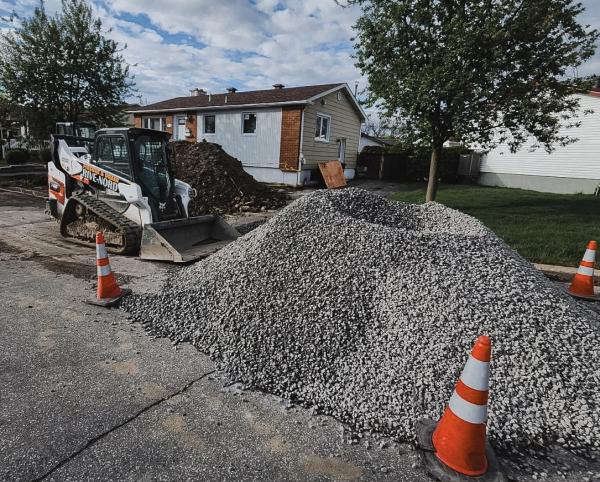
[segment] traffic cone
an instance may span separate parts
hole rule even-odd
[[[470,480],[474,477],[482,481],[499,481],[504,480],[491,447],[486,440],[487,407],[489,384],[489,367],[491,356],[491,343],[488,336],[480,336],[474,346],[443,415],[438,424],[429,420],[421,421],[417,427],[417,438],[425,466],[432,475],[442,481]]]
[[[130,293],[130,290],[120,288],[114,275],[111,269],[106,248],[104,236],[102,232],[97,232],[96,237],[96,259],[98,282],[96,300],[90,300],[89,303],[104,306],[112,306],[117,304],[122,297]]]
[[[580,298],[594,300],[598,299],[598,296],[594,294],[594,282],[593,282],[595,258],[597,247],[596,241],[592,240],[588,244],[584,255],[577,272],[573,278],[571,283],[568,289],[568,293],[575,297]]]

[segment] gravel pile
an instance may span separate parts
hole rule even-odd
[[[490,334],[493,344],[493,355],[489,425],[491,439],[500,449],[513,450],[557,444],[573,452],[586,453],[600,448],[600,335],[597,315],[569,298],[475,219],[435,203],[416,205],[393,203],[361,190],[318,191],[297,200],[266,223],[204,261],[182,269],[160,295],[127,297],[126,308],[134,318],[173,340],[189,341],[213,357],[231,378],[342,419],[358,431],[377,430],[403,441],[414,440],[413,424],[422,417],[439,418],[477,335]]]
[[[221,214],[241,212],[254,212],[280,208],[286,204],[288,198],[286,194],[258,182],[249,174],[245,172],[240,161],[226,153],[220,145],[208,142],[192,143],[185,141],[178,141],[170,143],[174,151],[173,162],[173,169],[175,177],[189,184],[198,191],[198,196],[189,202],[190,215]]]

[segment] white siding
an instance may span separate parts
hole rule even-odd
[[[281,108],[262,108],[253,110],[249,109],[212,112],[198,112],[198,141],[205,139],[209,142],[220,144],[227,153],[241,161],[244,166],[251,167],[270,167],[275,168],[279,167],[282,113]],[[257,114],[257,126],[255,135],[242,134],[242,112],[252,112]],[[205,114],[215,115],[216,133],[212,135],[203,134],[203,118]]]
[[[591,109],[595,112],[581,117],[581,126],[577,128],[563,129],[561,133],[579,139],[576,143],[563,147],[557,147],[553,153],[549,154],[542,148],[530,151],[533,141],[529,141],[516,154],[511,154],[506,145],[501,145],[484,156],[481,167],[481,172],[486,173],[509,174],[584,179],[600,179],[600,98],[587,95],[580,95],[580,105],[582,110]]]
[[[361,135],[359,142],[358,149],[359,152],[362,152],[363,149],[368,146],[380,147],[384,147],[386,145],[368,138]]]

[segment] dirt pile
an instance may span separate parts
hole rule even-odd
[[[285,205],[288,198],[286,194],[258,182],[249,174],[245,172],[240,161],[226,153],[220,145],[206,142],[194,143],[183,141],[171,142],[174,154],[173,159],[173,168],[175,177],[189,184],[198,191],[197,198],[191,200],[189,207],[190,215],[215,214],[226,214],[244,211],[256,211],[277,209]]]

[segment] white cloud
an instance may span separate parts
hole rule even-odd
[[[167,1],[151,0],[107,0],[109,4],[115,12],[147,16],[153,24],[170,33],[185,33],[195,37],[204,43],[215,47],[245,51],[252,51],[257,43],[262,41],[268,17],[259,11],[249,2],[245,0],[229,0],[225,2],[217,2],[210,0],[171,0]]]
[[[96,4],[96,11],[106,26],[111,28],[110,37],[122,44],[128,44],[124,54],[132,68],[141,97],[149,102],[186,94],[191,88],[200,87],[217,92],[232,84],[242,88],[269,88],[271,84],[278,82],[291,85],[345,81],[352,83],[360,77],[349,54],[351,27],[357,12],[339,7],[334,1],[260,0],[253,4],[246,0],[232,0],[220,3],[204,0],[175,0],[168,2],[153,0],[107,0]],[[34,0],[18,0],[25,3]]]
[[[201,87],[219,93],[231,84],[245,89],[266,88],[277,82],[290,85],[347,81],[353,89],[355,80],[361,80],[361,89],[366,83],[353,64],[351,44],[352,27],[359,13],[358,7],[342,8],[332,0],[224,0],[218,2],[211,0],[90,0],[107,28],[111,28],[109,35],[121,44],[128,44],[124,55],[136,77],[137,86],[143,98],[150,102],[187,94],[190,88]],[[8,12],[9,6],[21,14],[29,14],[38,4],[38,0],[0,0],[0,11]],[[600,26],[600,6],[596,0],[583,0],[588,9],[582,21]],[[593,60],[580,69],[580,74],[600,72],[600,51]],[[46,8],[53,13],[60,5],[60,0],[46,0]]]

